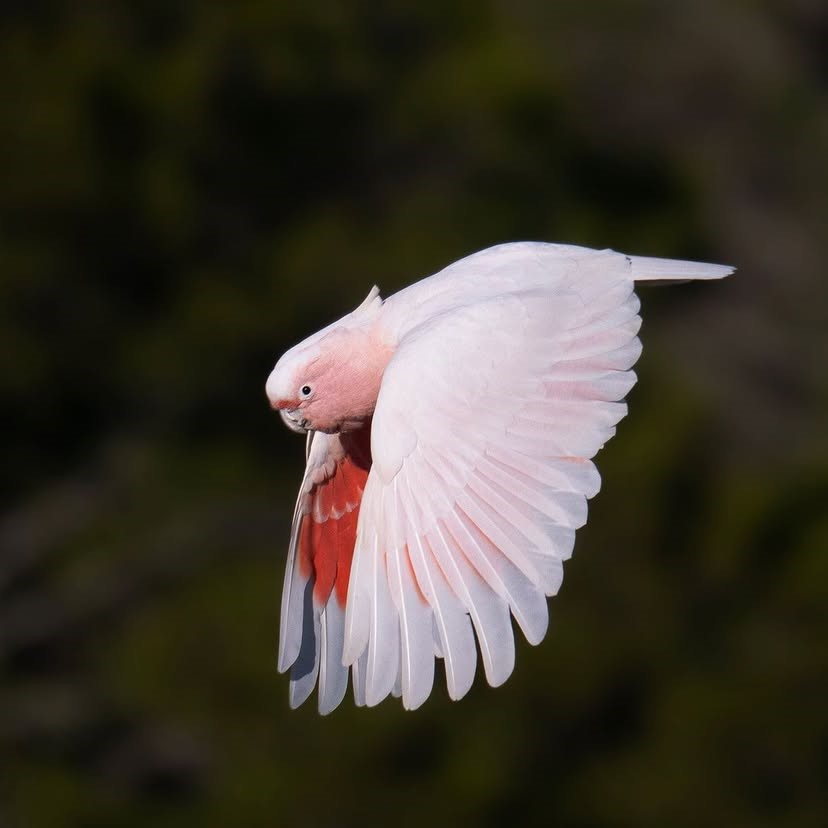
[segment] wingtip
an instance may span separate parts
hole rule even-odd
[[[322,716],[327,716],[331,714],[338,706],[339,702],[333,704],[329,703],[326,703],[320,698],[318,706],[318,713]]]

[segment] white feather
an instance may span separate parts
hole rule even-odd
[[[433,611],[433,620],[437,642],[435,648],[445,661],[447,688],[451,699],[457,699],[465,695],[473,681],[476,662],[476,652],[471,620],[457,596],[449,587],[435,557],[428,539],[419,533],[413,533],[412,542],[408,549],[412,568],[425,597]],[[409,503],[422,517],[430,507],[422,505],[431,487],[420,485],[413,487],[409,475],[404,482],[408,489],[403,494]]]
[[[355,706],[362,707],[366,706],[366,683],[367,661],[367,648],[358,658],[352,666],[352,681]]]
[[[373,545],[369,546],[369,634],[367,651],[368,655],[366,678],[366,702],[368,706],[374,706],[383,700],[392,690],[399,670],[400,648],[399,617],[391,598],[385,556],[385,550],[381,548],[379,536],[375,532],[373,540]],[[373,519],[378,522],[378,516]]]
[[[594,464],[590,461],[573,462],[569,460],[557,459],[542,460],[499,446],[488,446],[485,455],[494,462],[558,491],[582,493],[588,498],[593,497],[600,490],[600,476]]]
[[[499,485],[501,489],[508,491],[543,515],[555,525],[576,529],[581,527],[586,521],[587,506],[585,497],[577,493],[560,491],[537,485],[531,485],[524,476],[507,468],[498,467],[495,463],[483,458],[478,465],[478,472],[494,483]]]
[[[468,561],[461,547],[455,539],[450,527],[440,521],[434,529],[434,541],[431,546],[438,564],[452,589],[467,609],[472,620],[480,649],[487,681],[492,686],[498,686],[506,680],[514,668],[514,643],[507,602],[489,587]],[[456,527],[453,531],[462,536],[462,530]]]
[[[461,511],[449,525],[457,529],[455,539],[467,559],[492,589],[506,601],[529,642],[535,644],[542,640],[548,623],[548,611],[542,592],[538,587],[542,579],[536,568],[531,564],[535,577],[531,580],[499,552],[487,535],[480,530],[473,519]]]
[[[333,590],[320,617],[320,660],[318,686],[319,712],[324,715],[329,713],[337,707],[342,700],[347,690],[348,678],[348,668],[342,664],[342,649],[344,638],[344,611],[339,604]]]
[[[388,555],[389,574],[392,596],[399,612],[401,657],[401,690],[404,706],[408,709],[414,709],[422,704],[429,696],[433,685],[434,665],[434,652],[432,636],[432,612],[430,606],[422,602],[417,593],[417,588],[411,579],[408,557],[405,549],[397,549]]]
[[[298,656],[302,640],[303,598],[307,581],[299,572],[299,563],[297,555],[297,546],[299,527],[303,516],[301,510],[307,498],[304,492],[304,484],[309,472],[307,467],[305,473],[302,488],[294,510],[282,595],[279,633],[278,668],[279,672],[285,672],[294,662]]]
[[[433,610],[435,627],[445,665],[447,688],[450,698],[459,699],[470,689],[475,674],[476,650],[470,617],[456,595],[448,586],[435,558],[428,539],[420,536],[410,550],[412,566],[419,582],[423,585],[425,594]]]
[[[641,352],[639,307],[633,280],[659,281],[721,278],[733,271],[725,266],[647,258],[566,245],[516,242],[479,252],[381,302],[374,289],[360,308],[340,322],[347,326],[380,327],[384,341],[394,343],[395,350],[383,376],[372,425],[373,464],[364,490],[344,617],[332,597],[322,614],[312,603],[312,585],[298,573],[296,542],[304,501],[297,502],[283,599],[279,667],[292,666],[291,704],[302,703],[318,678],[320,711],[333,709],[344,694],[351,665],[355,703],[374,705],[393,692],[410,709],[422,703],[432,691],[435,655],[444,659],[449,697],[461,698],[472,684],[476,667],[475,633],[489,684],[497,686],[512,673],[515,655],[510,609],[530,644],[541,641],[549,623],[545,596],[557,593],[563,579],[563,563],[572,553],[575,530],[586,522],[586,501],[600,489],[600,476],[590,459],[611,437],[627,410],[623,399],[637,380],[632,369]],[[336,436],[310,436],[306,477],[323,474]],[[291,351],[294,358],[322,339],[319,333]],[[274,370],[272,386],[281,388],[282,375]]]
[[[720,279],[732,274],[735,270],[733,266],[698,262],[637,256],[628,256],[630,263],[633,279],[637,281],[655,280],[660,281],[675,281]]]
[[[295,708],[302,704],[311,694],[316,684],[319,671],[320,659],[320,609],[315,606],[312,595],[313,587],[312,581],[307,581],[303,598],[302,638],[299,653],[292,665],[290,675],[289,702],[291,707]]]

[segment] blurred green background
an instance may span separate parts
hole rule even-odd
[[[821,0],[567,2],[471,0],[366,2],[18,0],[4,4],[0,29],[0,390],[4,417],[0,538],[0,824],[5,828],[68,826],[353,826],[357,825],[816,826],[828,825],[828,286],[828,8]],[[740,273],[728,282],[643,290],[644,352],[627,419],[598,461],[605,480],[551,613],[551,632],[537,649],[521,643],[514,677],[497,691],[479,681],[463,702],[449,703],[442,684],[422,710],[406,714],[396,702],[319,717],[312,704],[289,713],[286,678],[275,673],[277,618],[288,526],[303,461],[303,445],[267,408],[262,386],[283,349],[356,305],[375,281],[386,294],[478,248],[514,239],[540,239],[737,264]]]

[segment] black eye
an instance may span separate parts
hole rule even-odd
[[[304,385],[301,389],[300,393],[303,397],[307,397],[311,394],[312,388],[308,385]]]

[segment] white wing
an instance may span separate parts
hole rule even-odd
[[[475,253],[453,263],[437,273],[407,287],[385,300],[381,314],[388,326],[400,334],[405,334],[438,315],[456,310],[475,302],[487,301],[516,291],[537,290],[548,292],[564,289],[573,279],[585,281],[584,273],[605,269],[616,273],[623,270],[635,281],[646,281],[650,283],[685,281],[693,279],[719,279],[733,272],[733,267],[714,264],[626,255],[610,250],[598,250],[572,245],[537,242],[515,242],[495,246]]]
[[[304,702],[319,681],[318,705],[321,713],[330,712],[340,703],[347,689],[348,669],[341,663],[344,632],[344,606],[360,503],[370,461],[366,430],[336,436],[309,431],[306,469],[294,514],[282,598],[278,667],[280,671],[291,670],[289,702],[293,708]]]
[[[530,643],[539,643],[547,629],[546,596],[555,594],[562,582],[562,563],[572,552],[575,530],[586,522],[586,500],[599,490],[600,478],[591,460],[627,411],[622,400],[636,380],[631,368],[640,355],[638,301],[634,294],[631,260],[611,252],[569,259],[543,282],[518,278],[510,291],[477,291],[478,299],[468,304],[445,302],[442,311],[405,334],[385,373],[372,426],[373,465],[365,487],[346,605],[343,663],[359,665],[366,703],[375,705],[400,684],[404,706],[415,709],[432,690],[435,654],[444,658],[449,696],[460,699],[473,683],[478,641],[487,680],[494,686],[506,680],[514,666],[513,615]]]

